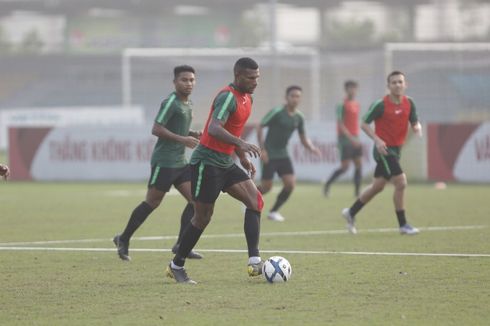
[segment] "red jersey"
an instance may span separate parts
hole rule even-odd
[[[341,121],[345,126],[351,135],[355,136],[359,136],[359,118],[360,106],[358,102],[354,100],[345,99],[343,104],[337,106],[337,134],[342,135],[339,125]]]
[[[213,117],[219,120],[226,120],[224,127],[228,132],[237,137],[240,137],[244,127],[251,113],[252,103],[252,98],[250,94],[241,92],[231,85],[230,85],[223,88],[213,102],[203,133],[200,140],[200,144],[215,151],[230,155],[234,152],[236,146],[221,141],[208,134],[208,127],[210,122]]]
[[[365,123],[371,123],[374,119],[375,127],[375,134],[385,142],[388,147],[398,147],[404,144],[406,137],[409,123],[413,124],[417,122],[418,120],[415,106],[411,98],[403,96],[399,104],[392,102],[389,95],[387,95],[374,103],[370,108],[364,119]]]

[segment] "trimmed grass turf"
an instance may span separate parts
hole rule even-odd
[[[351,325],[420,325],[427,324],[462,325],[486,325],[490,319],[490,258],[363,256],[283,254],[293,265],[292,281],[281,285],[269,285],[262,278],[252,279],[246,276],[246,255],[239,253],[206,253],[203,261],[189,261],[187,267],[190,275],[200,283],[196,287],[179,285],[164,277],[164,267],[172,257],[169,252],[159,253],[132,252],[132,263],[121,263],[114,252],[84,252],[0,251],[0,323],[8,325],[54,325],[59,324],[82,325],[141,325],[188,324],[203,325],[258,324]],[[481,230],[428,231],[414,237],[401,236],[395,232],[378,233],[362,232],[367,229],[397,227],[391,200],[392,192],[390,186],[358,215],[359,234],[268,236],[261,237],[261,248],[269,250],[309,250],[399,252],[464,253],[490,254],[489,187],[469,185],[449,185],[447,190],[437,191],[430,185],[408,185],[407,208],[409,221],[416,226],[489,225]],[[104,238],[103,242],[48,245],[55,247],[113,247],[109,239],[124,227],[131,210],[143,199],[145,184],[0,183],[0,242]],[[275,223],[263,218],[262,232],[287,232],[343,229],[345,223],[340,217],[340,209],[352,203],[352,185],[334,185],[329,199],[323,199],[320,185],[300,184],[282,211],[288,220],[284,223]],[[185,201],[179,196],[168,196],[134,236],[172,236],[177,233],[180,213]],[[242,210],[240,204],[224,195],[218,202],[213,219],[205,234],[241,233],[243,228]],[[197,244],[200,249],[246,249],[244,237],[228,238],[204,238]],[[170,248],[175,240],[139,241],[134,240],[131,248]],[[276,194],[266,195],[266,209],[271,206]]]

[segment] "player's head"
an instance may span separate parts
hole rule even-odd
[[[302,89],[300,86],[294,85],[290,85],[286,90],[286,102],[288,107],[292,108],[296,108],[299,104],[301,100],[302,93]]]
[[[399,96],[404,95],[407,86],[404,73],[400,71],[392,71],[387,77],[387,86],[389,90],[391,95],[395,96]]]
[[[344,84],[344,89],[348,98],[351,99],[355,98],[358,88],[358,84],[356,81],[352,80],[346,80]]]
[[[181,65],[174,68],[174,80],[173,80],[175,87],[176,92],[181,95],[185,96],[189,96],[191,93],[195,84],[195,71],[193,67],[186,65]]]
[[[256,61],[248,57],[242,57],[235,62],[234,69],[234,78],[235,76],[234,84],[241,92],[246,93],[252,94],[257,86],[259,77],[260,77],[258,65]]]

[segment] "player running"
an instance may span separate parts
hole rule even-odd
[[[358,88],[357,82],[348,79],[344,85],[346,96],[342,104],[339,104],[337,108],[337,124],[338,144],[341,160],[341,166],[336,170],[332,174],[324,186],[324,195],[328,198],[331,184],[341,175],[346,172],[351,161],[354,163],[355,169],[354,175],[355,195],[358,198],[362,175],[362,145],[359,139],[359,118],[360,106],[356,99]]]
[[[191,66],[183,65],[174,68],[174,81],[175,90],[162,103],[153,125],[152,132],[158,139],[153,151],[151,161],[151,174],[148,184],[146,199],[134,209],[123,233],[114,237],[113,241],[117,248],[118,255],[123,260],[127,261],[131,260],[128,252],[131,237],[147,218],[160,204],[165,195],[170,189],[172,185],[177,189],[188,202],[182,213],[180,230],[178,239],[171,251],[176,252],[181,240],[183,230],[189,224],[194,212],[193,202],[191,193],[190,168],[185,157],[185,147],[193,148],[197,146],[201,135],[201,131],[190,131],[192,116],[192,104],[189,98],[195,84],[195,71]],[[201,259],[201,254],[192,251],[188,253],[189,258]]]
[[[362,192],[360,196],[350,208],[345,208],[342,212],[343,217],[348,221],[348,231],[354,234],[358,233],[354,224],[356,214],[375,196],[383,190],[387,182],[391,181],[395,188],[393,200],[401,234],[415,235],[419,233],[418,229],[410,225],[406,222],[404,199],[404,191],[408,180],[399,163],[402,145],[405,141],[409,124],[417,135],[422,136],[422,129],[417,116],[415,104],[411,98],[404,94],[407,87],[404,74],[399,71],[394,71],[387,76],[389,94],[372,104],[367,113],[363,118],[362,129],[368,136],[374,140],[374,157],[377,163],[374,174],[374,180],[370,186]],[[375,131],[369,125],[374,121],[375,125]]]
[[[263,205],[262,195],[257,189],[250,176],[235,164],[231,154],[235,152],[240,160],[241,165],[253,176],[256,169],[247,157],[246,152],[257,158],[260,154],[260,149],[255,145],[243,141],[240,137],[244,127],[251,113],[253,100],[251,96],[257,86],[259,75],[258,65],[252,58],[241,58],[234,64],[234,82],[223,88],[214,99],[199,145],[192,154],[191,161],[191,172],[192,192],[195,202],[195,214],[191,221],[184,231],[179,249],[167,268],[167,276],[181,283],[197,283],[189,278],[184,268],[185,260],[189,253],[196,244],[211,218],[215,203],[221,191],[226,192],[243,203],[246,207],[244,222],[244,228],[248,249],[248,272],[251,277],[261,274],[262,261],[260,257],[258,248],[260,229],[260,216]]]
[[[313,145],[305,133],[304,118],[302,113],[297,108],[301,100],[302,92],[301,87],[293,85],[287,88],[285,97],[286,104],[275,108],[265,115],[258,127],[257,134],[261,150],[261,159],[263,163],[261,183],[258,188],[263,195],[270,191],[272,187],[274,174],[277,173],[282,180],[283,187],[269,213],[268,218],[273,221],[283,222],[286,219],[277,211],[288,199],[292,192],[295,186],[295,178],[293,166],[287,150],[287,145],[294,131],[298,130],[301,143],[308,150],[316,155],[320,155],[320,151]],[[263,131],[264,127],[268,127],[267,135],[264,142]]]

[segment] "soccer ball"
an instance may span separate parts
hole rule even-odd
[[[276,283],[285,282],[289,280],[292,273],[292,269],[290,264],[286,258],[279,256],[273,256],[265,261],[262,267],[262,273],[267,281],[270,283]]]

